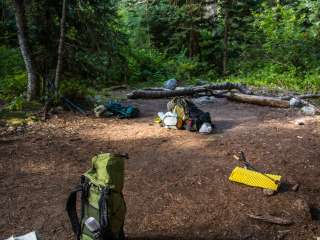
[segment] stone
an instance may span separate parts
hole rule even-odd
[[[22,133],[24,129],[22,126],[18,126],[16,129],[17,134],[18,133]]]
[[[7,130],[8,133],[11,133],[15,132],[16,128],[12,126],[9,126]]]
[[[96,117],[101,117],[104,112],[106,111],[106,107],[104,105],[101,105],[97,106],[95,109],[94,107],[94,112]]]
[[[201,105],[201,104],[205,104],[215,102],[216,98],[213,96],[204,96],[197,98],[192,101],[195,103]]]
[[[267,196],[271,196],[275,194],[275,191],[270,189],[263,189],[263,194]]]
[[[308,105],[310,106],[305,106],[301,108],[301,111],[306,115],[310,116],[314,116],[316,113],[316,108],[314,106]]]
[[[298,121],[296,124],[301,126],[306,124],[302,121]]]
[[[291,189],[293,190],[291,191],[296,191],[294,192],[298,191],[300,185],[298,184],[294,184]]]
[[[289,106],[292,108],[299,108],[303,107],[304,104],[303,103],[301,100],[301,99],[293,97],[294,98],[291,98],[289,102]]]
[[[166,81],[163,86],[165,89],[174,90],[177,86],[177,80],[175,79],[170,79]]]
[[[280,230],[282,231],[278,231],[277,238],[277,240],[281,240],[285,238],[288,233],[290,233],[290,230]]]

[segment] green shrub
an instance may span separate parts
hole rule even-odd
[[[130,82],[161,82],[167,79],[170,75],[165,66],[166,61],[166,56],[158,51],[151,49],[141,48],[143,49],[132,49],[130,56],[128,58]]]
[[[27,84],[27,80],[22,59],[18,49],[10,49],[4,46],[0,46],[0,98],[2,98],[10,101],[16,97],[20,96],[26,89]]]
[[[63,81],[61,82],[60,91],[61,95],[64,96],[69,97],[73,99],[84,98],[82,97],[94,95],[94,91],[90,88],[89,88],[85,82],[77,80],[71,79],[67,80],[69,81]]]
[[[293,90],[300,92],[315,92],[320,91],[320,72],[317,70],[311,70],[308,74],[304,75],[299,74],[299,69],[294,67],[286,68],[285,70],[282,66],[275,64],[265,64],[265,65],[247,72],[243,72],[242,74],[230,76],[226,80],[234,82],[241,82],[250,85],[260,87],[279,88],[279,87],[284,89]]]

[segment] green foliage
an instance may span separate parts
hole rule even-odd
[[[61,94],[74,97],[94,95],[96,90],[104,89],[108,86],[126,83],[133,85],[159,85],[167,79],[174,78],[185,84],[193,83],[198,79],[217,81],[224,79],[240,81],[259,86],[265,85],[307,91],[317,91],[320,87],[319,73],[320,55],[320,4],[319,0],[275,1],[259,0],[227,1],[223,0],[213,1],[158,0],[150,1],[120,0],[101,0],[69,1],[67,6],[66,31]],[[29,0],[26,5],[28,36],[37,76],[42,80],[42,93],[50,94],[50,90],[45,89],[49,82],[53,82],[57,59],[57,49],[60,27],[61,1],[39,0]],[[11,1],[3,0],[0,6],[0,30],[5,36],[0,38],[0,97],[12,102],[12,109],[19,109],[19,102],[26,88],[26,76],[22,59],[17,48],[14,12]],[[228,76],[222,76],[224,54],[226,46]]]
[[[163,62],[165,57],[158,53],[154,50],[150,49],[133,49],[129,58],[129,66],[130,82],[134,82],[145,81],[143,82],[152,81],[161,81],[164,76],[165,72],[163,66]]]
[[[24,108],[23,107],[25,101],[23,97],[19,96],[18,97],[14,97],[14,98],[10,103],[6,105],[6,109],[10,111],[20,111]]]
[[[68,27],[67,40],[73,47],[68,49],[69,56],[68,61],[69,67],[72,74],[77,76],[80,80],[88,79],[90,84],[97,86],[114,84],[123,81],[127,78],[127,60],[125,56],[127,43],[127,37],[120,28],[119,19],[117,12],[117,2],[112,0],[101,0],[97,1],[82,1],[75,5],[74,9],[70,9],[69,22],[73,27]]]
[[[275,7],[271,8],[265,5],[262,12],[256,14],[256,19],[254,23],[258,29],[262,31],[264,37],[264,41],[262,47],[269,59],[275,63],[282,65],[288,68],[294,67],[299,68],[303,71],[313,69],[318,65],[318,61],[320,54],[318,54],[319,42],[314,30],[314,24],[320,24],[320,22],[310,22],[308,14],[304,13],[291,6],[277,4]],[[299,5],[299,9],[300,7],[303,5]]]
[[[172,76],[181,81],[189,81],[198,76],[199,76],[199,72],[200,66],[199,68],[200,63],[195,59],[187,58],[184,53],[182,53],[177,55],[173,58],[169,60],[166,64],[167,68],[174,74]]]
[[[70,81],[63,81],[61,85],[61,92],[62,96],[66,96],[71,98],[72,99],[77,99],[82,98],[86,96],[90,96],[94,94],[94,91],[90,88],[87,85],[87,84],[81,81],[74,79],[70,79]]]
[[[24,71],[24,67],[22,59],[18,49],[14,49],[8,48],[4,46],[0,46],[0,98],[2,98],[10,101],[16,96],[20,96],[24,92],[26,88],[26,75]]]
[[[320,78],[319,71],[314,70],[305,75],[298,75],[299,70],[293,67],[284,71],[280,65],[276,64],[265,64],[265,66],[257,68],[252,71],[238,75],[229,76],[226,80],[233,82],[241,82],[249,85],[261,87],[278,88],[297,91],[298,92],[316,92],[320,91]]]

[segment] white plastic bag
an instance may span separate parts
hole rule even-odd
[[[162,121],[163,121],[164,126],[167,128],[171,128],[176,129],[177,127],[178,117],[177,113],[171,112],[167,112],[164,116]]]
[[[22,236],[14,237],[13,236],[6,240],[39,240],[39,238],[37,238],[37,236],[35,232],[33,232],[35,231],[31,232]]]
[[[199,133],[204,134],[210,134],[212,131],[212,125],[210,123],[206,122],[204,122],[201,126],[199,130]]]

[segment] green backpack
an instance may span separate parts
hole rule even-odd
[[[126,155],[118,155],[107,153],[95,156],[92,160],[92,168],[81,176],[81,184],[76,187],[70,194],[67,201],[66,208],[71,224],[77,240],[91,240],[95,239],[104,240],[124,240],[124,233],[123,228],[125,217],[126,207],[122,191],[124,183],[124,162],[127,157]],[[86,222],[92,216],[99,227],[99,231],[95,232],[90,231]],[[78,192],[81,196],[80,217],[79,219],[76,208],[77,196]]]

